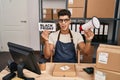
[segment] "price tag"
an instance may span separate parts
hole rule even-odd
[[[54,23],[38,23],[39,27],[39,31],[44,31],[45,30],[52,31],[56,31],[56,24]]]

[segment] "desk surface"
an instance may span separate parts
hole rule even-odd
[[[46,63],[46,71],[42,71],[41,74],[41,75],[36,74],[25,69],[23,71],[25,76],[28,77],[34,77],[35,79],[36,80],[94,80],[93,77],[93,75],[90,75],[83,71],[83,68],[88,67],[94,67],[94,64],[84,64],[86,63],[83,64],[79,63],[78,65],[76,62],[75,67],[76,65],[77,76],[75,77],[56,77],[52,76],[53,69],[55,64],[62,64],[60,63]],[[2,77],[9,73],[6,69],[5,69],[1,71],[0,74],[0,80],[2,80]]]

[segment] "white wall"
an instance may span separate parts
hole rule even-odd
[[[39,49],[40,45],[39,42],[40,44],[39,37],[39,32],[38,28],[39,16],[39,9],[38,0],[28,0],[28,25],[30,28],[30,44],[31,48],[33,48],[35,50],[39,50],[40,48]]]
[[[38,27],[39,18],[42,18],[38,15],[40,14],[39,11],[39,1],[41,2],[41,0],[33,0],[28,0],[28,24],[30,28],[30,36],[31,34],[30,41],[30,46],[35,50],[40,50],[40,38],[39,35],[40,37]],[[46,8],[66,8],[66,0],[58,0],[60,1],[56,0],[43,0],[43,7]]]
[[[28,5],[29,9],[28,10],[29,15],[28,13],[28,17],[29,23],[28,21],[30,28],[30,36],[31,34],[30,43],[31,47],[35,50],[40,50],[40,39],[39,35],[40,37],[38,27],[39,18],[42,18],[38,15],[40,14],[39,11],[40,7],[39,9],[39,0],[29,0]],[[66,8],[66,0],[58,0],[60,1],[56,0],[43,0],[43,8]],[[41,0],[40,1],[41,3]]]
[[[39,50],[39,48],[40,44],[38,43],[40,43],[39,40],[39,33],[38,29],[39,15],[38,16],[39,12],[38,0],[27,0],[28,2],[27,7],[28,5],[28,25],[30,29],[29,28],[30,32],[30,47],[34,49],[35,50]],[[2,26],[2,21],[1,17],[2,19],[2,14],[1,9],[2,11],[2,5],[1,7],[2,3],[1,5],[2,1],[1,3],[2,0],[0,0],[0,26]],[[2,44],[1,33],[1,28],[0,30],[0,51],[2,51],[2,47],[1,49]]]
[[[43,0],[43,8],[65,8],[66,6],[66,0]]]
[[[40,14],[39,11],[39,1],[42,1],[40,0],[28,0],[28,25],[30,28],[30,47],[34,49],[35,50],[40,50],[40,41],[39,37],[40,39],[39,35],[40,37],[38,27],[39,17],[40,19],[39,14]],[[43,0],[43,7],[46,8],[66,8],[66,0],[58,0],[60,1],[56,0]],[[1,1],[3,0],[0,0],[0,27],[2,25],[1,18],[2,17],[1,12],[1,4],[2,6]],[[2,44],[1,40],[1,36],[0,38],[0,50],[1,48],[1,42]],[[1,35],[1,32],[0,34]]]

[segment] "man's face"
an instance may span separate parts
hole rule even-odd
[[[69,25],[71,22],[70,18],[66,15],[62,16],[60,16],[58,20],[58,22],[60,26],[61,30],[65,31],[64,30],[66,31],[67,30],[69,29]]]

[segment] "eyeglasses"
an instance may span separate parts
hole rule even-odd
[[[57,20],[61,23],[64,21],[66,23],[71,19],[59,19]]]

